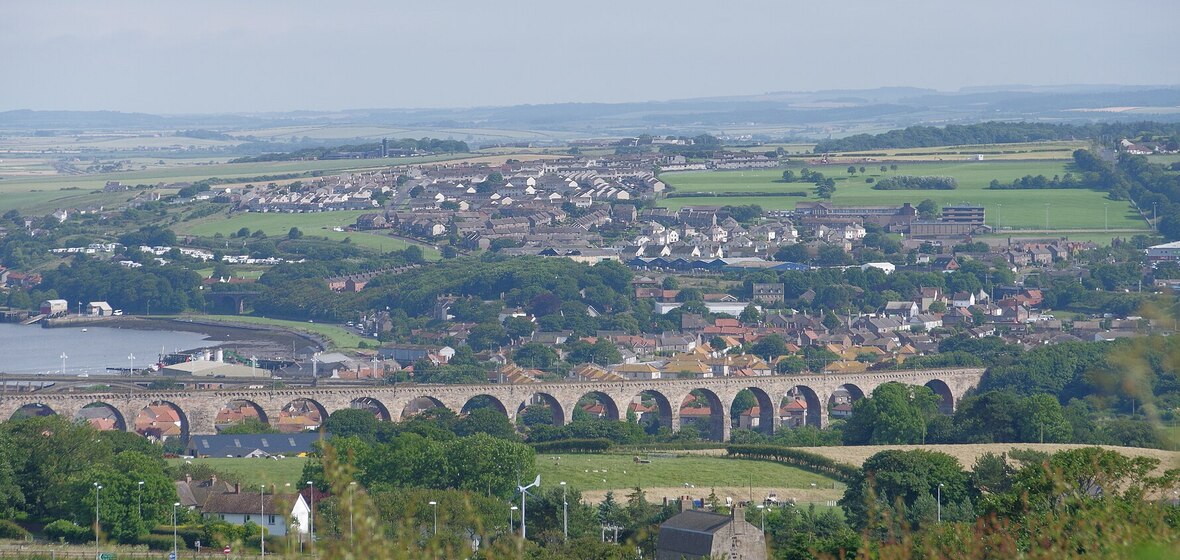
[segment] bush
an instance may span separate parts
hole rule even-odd
[[[535,443],[531,444],[537,453],[555,453],[559,452],[574,453],[596,453],[603,452],[610,448],[612,444],[610,440],[603,438],[598,438],[594,439],[567,439]]]
[[[168,550],[172,550],[173,544],[173,539],[172,535],[167,535],[149,534],[139,537],[138,544],[146,545],[151,550],[161,551]],[[185,543],[178,538],[177,543],[177,547],[187,547],[187,543]]]
[[[783,462],[814,473],[832,477],[846,483],[861,472],[859,468],[837,462],[825,456],[786,447],[770,445],[742,445],[734,444],[726,447],[727,453],[735,457]]]
[[[70,521],[62,519],[52,522],[44,527],[43,532],[47,538],[56,541],[63,541],[67,543],[76,544],[86,543],[93,539],[93,532],[91,528],[80,526]]]
[[[9,520],[0,520],[0,539],[16,539],[23,540],[27,539],[31,536],[29,532],[14,522]]]

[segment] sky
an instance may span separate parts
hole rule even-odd
[[[859,0],[797,2],[788,0],[466,1],[442,0],[297,0],[105,1],[0,0],[0,109],[111,110],[165,114],[436,107],[661,100],[792,91],[910,86],[952,91],[964,87],[1006,84],[1180,84],[1179,2],[1172,0],[957,0]]]

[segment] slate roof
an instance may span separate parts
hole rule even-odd
[[[327,434],[312,433],[273,434],[240,434],[192,436],[187,450],[194,455],[216,457],[238,457],[247,455],[256,450],[260,450],[268,455],[295,455],[312,451],[312,445],[321,439],[331,437]]]
[[[660,526],[657,549],[657,558],[710,558],[712,551],[713,535],[733,521],[730,516],[697,510],[688,510],[670,518]]]

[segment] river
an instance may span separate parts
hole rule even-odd
[[[96,374],[107,373],[107,368],[128,368],[133,364],[138,370],[158,361],[160,353],[214,346],[219,343],[205,334],[164,330],[141,330],[90,326],[84,327],[45,328],[0,322],[0,372],[15,374],[61,374],[63,367],[62,354],[66,355],[65,374]]]

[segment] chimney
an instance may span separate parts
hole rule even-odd
[[[234,484],[234,489],[233,493],[235,494],[239,494],[240,492],[240,483],[236,482]]]

